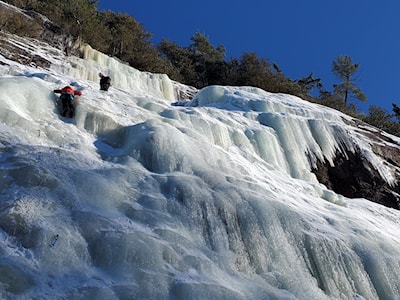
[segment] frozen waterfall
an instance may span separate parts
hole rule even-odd
[[[337,150],[360,148],[389,183],[393,179],[389,166],[375,156],[367,139],[345,121],[347,117],[333,110],[287,95],[269,93],[256,88],[211,86],[202,90],[184,106],[172,106],[171,102],[177,100],[173,85],[167,76],[141,72],[89,48],[85,48],[85,59],[63,57],[56,49],[41,47],[35,50],[52,62],[50,69],[40,69],[21,65],[0,56],[0,254],[0,297],[4,299],[256,299],[398,299],[400,295],[400,212],[362,199],[348,199],[329,190],[317,181],[310,169],[319,158],[332,163]],[[75,120],[66,119],[57,115],[52,90],[69,83],[82,92]],[[97,74],[100,70],[114,78],[110,92],[99,91]]]

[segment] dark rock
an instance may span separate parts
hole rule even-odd
[[[400,151],[399,141],[387,134],[361,122],[355,119],[353,126],[360,128],[359,133],[366,136],[372,142],[371,147],[374,153],[384,161],[390,168],[393,172],[392,176],[396,179],[394,184],[389,184],[374,167],[363,154],[362,148],[355,151],[345,150],[337,152],[333,162],[335,166],[331,166],[329,162],[325,161],[318,161],[313,171],[319,181],[330,189],[349,198],[364,198],[391,208],[400,209],[400,187],[399,183]]]

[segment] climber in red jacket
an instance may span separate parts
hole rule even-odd
[[[75,105],[76,103],[75,96],[81,96],[83,92],[75,90],[70,86],[65,86],[64,88],[60,89],[56,89],[55,88],[54,93],[61,93],[59,100],[60,101],[62,106],[61,107],[60,112],[63,117],[67,117],[72,118],[74,115]]]

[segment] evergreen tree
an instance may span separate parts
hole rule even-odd
[[[272,71],[271,66],[264,58],[259,59],[257,53],[244,53],[241,58],[238,68],[238,80],[237,85],[248,85],[258,87],[269,91],[268,84],[269,79],[272,75]]]
[[[366,95],[362,93],[360,89],[356,87],[353,78],[359,67],[359,64],[354,64],[350,56],[338,56],[336,61],[332,62],[332,71],[337,78],[342,81],[342,82],[334,86],[334,90],[335,94],[342,95],[345,106],[347,106],[347,103],[350,96],[354,98],[363,102],[366,102]]]
[[[368,115],[363,121],[380,129],[392,134],[399,136],[400,132],[400,124],[393,121],[394,114],[389,114],[385,109],[375,106],[370,106]]]
[[[308,93],[309,92],[316,88],[319,90],[322,88],[321,79],[322,78],[314,78],[314,74],[312,73],[310,73],[310,75],[306,77],[302,77],[301,79],[296,80],[296,82],[300,87],[303,90]]]
[[[394,115],[398,120],[400,123],[400,107],[393,103],[392,102],[393,111],[395,115]]]
[[[160,54],[150,40],[152,35],[144,29],[142,25],[129,15],[120,13],[116,14],[110,11],[100,13],[101,22],[108,30],[107,38],[106,42],[107,48],[105,52],[111,56],[115,56],[132,66],[143,71],[156,72],[167,69],[165,61],[162,59]]]
[[[195,81],[196,73],[192,58],[188,49],[181,47],[174,42],[170,42],[168,39],[163,39],[158,46],[158,48],[161,54],[169,63],[171,66],[172,75],[171,73],[167,74],[173,78],[173,79],[181,82],[190,84],[190,83]]]
[[[197,80],[191,84],[198,87],[202,87],[206,86],[210,84],[210,78],[216,75],[216,71],[218,68],[218,66],[223,66],[225,55],[225,48],[221,45],[216,47],[212,46],[208,38],[204,35],[198,32],[191,38],[193,43],[188,47],[197,75]],[[217,81],[213,77],[212,81]]]

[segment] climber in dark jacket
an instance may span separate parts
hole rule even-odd
[[[111,85],[111,78],[109,76],[105,76],[103,73],[99,73],[100,81],[100,90],[107,91],[108,91],[108,90]]]

